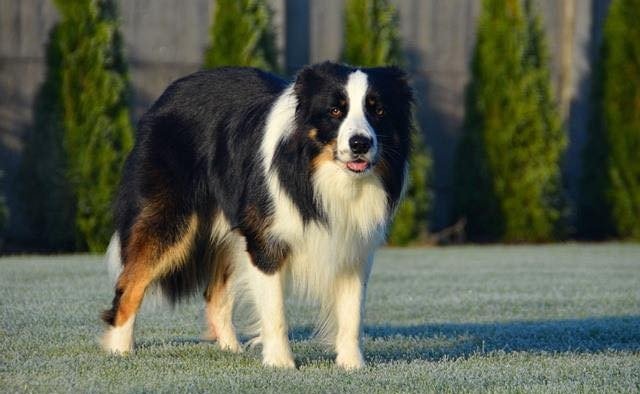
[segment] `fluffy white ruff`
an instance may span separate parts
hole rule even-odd
[[[282,188],[275,174],[270,174],[269,187],[275,198],[275,217],[269,232],[288,242],[292,246],[288,267],[293,291],[304,299],[319,300],[324,304],[331,303],[330,297],[334,294],[333,285],[337,276],[360,271],[374,249],[383,241],[387,218],[386,193],[379,179],[373,175],[357,176],[349,173],[335,163],[329,161],[318,168],[313,180],[317,196],[327,214],[328,224],[311,222],[304,225],[302,217],[294,204]]]

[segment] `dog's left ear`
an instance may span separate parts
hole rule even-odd
[[[394,100],[401,100],[412,104],[414,100],[413,90],[410,85],[409,78],[406,72],[399,67],[395,66],[388,66],[386,67],[381,67],[371,68],[370,71],[379,84],[384,85],[385,89],[394,97]]]
[[[413,90],[410,85],[409,78],[406,72],[396,66],[388,66],[386,67],[380,67],[370,68],[368,71],[369,75],[373,78],[376,85],[381,90],[396,103],[401,104],[400,107],[404,107],[408,108],[412,106],[414,102],[414,97]]]

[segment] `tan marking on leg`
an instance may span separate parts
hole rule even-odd
[[[161,276],[179,268],[186,260],[190,253],[194,243],[196,235],[198,222],[196,214],[192,214],[186,222],[184,232],[181,238],[175,243],[162,252],[154,268],[154,273],[155,277]]]
[[[238,341],[232,319],[233,315],[234,298],[230,283],[233,272],[232,262],[233,254],[229,244],[225,243],[218,246],[216,253],[214,264],[214,273],[213,278],[205,294],[206,305],[205,314],[208,327],[207,331],[204,336],[206,339],[217,340],[221,349],[236,352],[242,351]]]
[[[123,291],[116,312],[114,325],[118,326],[125,323],[129,318],[136,313],[144,296],[145,291],[151,282],[160,276],[177,268],[182,264],[187,256],[195,238],[197,223],[196,215],[192,215],[187,222],[185,231],[179,241],[168,247],[163,247],[158,240],[147,231],[148,226],[142,221],[137,222],[133,227],[131,237],[126,250],[127,261],[115,287]]]

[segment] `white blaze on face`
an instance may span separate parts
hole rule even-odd
[[[338,131],[337,144],[338,159],[344,162],[347,162],[354,159],[349,144],[349,140],[356,135],[361,135],[370,138],[372,145],[370,151],[362,157],[370,162],[375,158],[378,144],[374,130],[366,119],[365,108],[365,100],[368,87],[367,75],[363,72],[358,70],[349,75],[345,88],[349,104],[347,115],[343,121]]]

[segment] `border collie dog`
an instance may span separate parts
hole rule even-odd
[[[318,303],[320,331],[335,345],[337,364],[349,370],[363,366],[360,340],[365,292],[375,249],[384,241],[385,232],[402,195],[406,181],[412,117],[412,93],[404,73],[396,67],[354,68],[328,62],[303,68],[292,83],[253,68],[225,68],[198,72],[172,83],[139,122],[135,146],[125,164],[115,207],[116,230],[107,252],[107,262],[116,280],[113,307],[102,314],[108,326],[101,343],[108,352],[121,353],[133,350],[133,323],[146,291],[156,288],[172,302],[203,290],[208,337],[216,340],[221,348],[235,352],[242,350],[231,316],[239,295],[253,307],[257,343],[261,343],[264,366],[295,367],[289,343],[284,304],[286,291]]]

